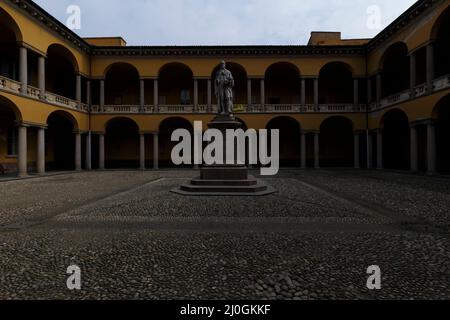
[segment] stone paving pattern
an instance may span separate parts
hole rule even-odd
[[[445,178],[418,176],[385,172],[342,170],[283,170],[279,176],[264,181],[278,189],[279,193],[266,197],[203,197],[189,198],[170,193],[171,189],[197,175],[192,171],[121,171],[87,172],[0,183],[0,299],[344,299],[450,299],[450,246],[449,235],[450,180]],[[82,272],[82,291],[69,291],[66,287],[66,268],[72,264],[80,265]],[[366,288],[367,266],[377,264],[383,271],[382,291],[371,291]]]

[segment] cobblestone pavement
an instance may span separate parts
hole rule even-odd
[[[0,183],[0,299],[239,299],[450,299],[450,247],[449,234],[450,180],[383,172],[344,170],[321,170],[315,171],[283,170],[280,175],[265,181],[277,189],[278,193],[265,197],[185,197],[171,193],[172,189],[197,174],[192,171],[113,171],[70,174]],[[66,286],[67,266],[77,264],[82,270],[82,291],[69,291]],[[372,292],[366,288],[367,268],[371,265],[379,265],[382,271],[382,290]]]

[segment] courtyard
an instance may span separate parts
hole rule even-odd
[[[279,192],[265,197],[184,197],[169,191],[199,174],[194,170],[128,171],[100,171],[58,174],[37,178],[0,182],[0,299],[287,299],[304,300],[327,299],[450,299],[450,179],[380,171],[352,170],[304,170],[284,169],[275,177],[262,179]],[[67,269],[72,264],[81,268],[82,290],[69,291],[66,285]],[[367,288],[367,267],[378,264],[382,272],[382,289],[373,291]]]

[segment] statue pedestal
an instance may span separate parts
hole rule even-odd
[[[191,180],[190,184],[181,185],[179,189],[173,190],[174,193],[193,196],[262,196],[271,194],[277,192],[273,189],[253,177],[248,175],[248,168],[244,165],[233,164],[235,165],[209,165],[203,166],[200,170],[200,177],[195,179]],[[227,129],[237,130],[241,127],[241,123],[235,119],[232,115],[219,115],[207,126],[211,129],[216,129],[222,131],[224,138]]]

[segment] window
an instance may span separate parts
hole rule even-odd
[[[190,90],[181,90],[181,104],[184,105],[189,105],[190,103]]]
[[[10,156],[16,156],[17,154],[18,131],[17,127],[10,127],[9,129],[8,127],[7,140],[7,155]]]

